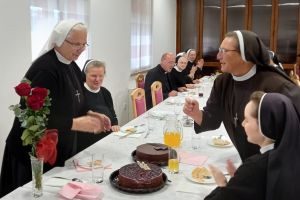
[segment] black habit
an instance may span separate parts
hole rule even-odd
[[[268,160],[268,152],[261,154],[255,155],[247,159],[237,170],[234,175],[229,181],[225,187],[218,187],[211,192],[205,199],[206,200],[265,200],[266,188],[266,183],[267,169],[266,171]]]
[[[104,114],[109,117],[111,121],[111,125],[118,125],[118,120],[114,110],[113,101],[111,94],[105,87],[101,87],[99,91],[100,92],[94,93],[89,91],[88,89],[84,88],[84,92],[87,106],[88,110],[91,110],[99,113]],[[105,137],[111,133],[112,132],[101,132],[103,133],[92,135],[93,134],[79,133],[78,136],[78,142],[77,147],[79,151],[83,150],[84,149]]]
[[[299,200],[300,161],[299,157],[300,145],[300,121],[299,108],[297,111],[296,103],[299,107],[299,102],[291,102],[290,99],[283,95],[275,93],[267,93],[264,97],[261,104],[259,113],[260,113],[261,132],[268,137],[275,140],[274,150],[270,151],[269,156],[267,170],[267,183],[266,200]]]
[[[76,142],[77,133],[71,130],[73,118],[85,115],[87,111],[84,102],[82,73],[74,61],[69,64],[65,64],[59,61],[54,50],[53,49],[40,57],[34,62],[26,73],[25,77],[31,81],[31,87],[43,87],[50,90],[51,105],[47,128],[50,129],[58,129],[57,159],[53,167],[48,164],[44,164],[44,172],[56,166],[64,166],[64,161],[77,153]],[[17,187],[31,181],[31,167],[29,153],[32,149],[28,146],[22,146],[21,135],[23,131],[17,118],[15,118],[12,128],[7,138],[3,160],[0,181],[0,197],[10,192]]]
[[[164,71],[160,64],[150,70],[148,72],[145,79],[145,84],[144,89],[145,87],[145,92],[146,100],[147,110],[151,109],[153,107],[152,103],[151,88],[151,84],[156,81],[160,81],[162,84],[163,99],[169,98],[168,97],[169,93],[175,88],[173,87],[169,76],[168,77],[168,73]]]
[[[180,71],[174,67],[169,75],[170,77],[170,79],[174,88],[178,91],[178,88],[182,87],[186,87],[186,84],[192,84],[192,80],[182,71]]]
[[[257,69],[256,74],[249,79],[244,81],[235,81],[231,74],[225,73],[218,76],[215,81],[209,98],[203,110],[203,118],[201,126],[195,123],[194,127],[196,132],[197,133],[209,130],[217,129],[221,124],[223,122],[227,132],[239,153],[240,156],[243,161],[247,158],[259,152],[258,146],[248,142],[246,134],[241,124],[244,119],[244,109],[248,101],[250,96],[253,92],[258,90],[266,92],[275,92],[283,94],[289,97],[296,105],[296,106],[300,112],[300,88],[287,78],[278,73],[275,68],[258,66]]]

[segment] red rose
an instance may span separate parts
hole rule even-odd
[[[35,111],[41,109],[43,107],[44,103],[44,98],[43,100],[40,96],[34,95],[30,95],[29,97],[28,95],[27,102],[28,107]]]
[[[51,130],[46,130],[44,134],[36,146],[36,154],[37,158],[44,158],[44,162],[47,163],[47,162],[52,165],[55,163],[57,155],[57,151],[56,147],[58,140],[58,136],[57,129],[49,129]]]
[[[31,86],[27,83],[21,83],[15,87],[15,89],[16,93],[20,96],[27,96],[29,95],[31,90]]]
[[[37,88],[33,88],[32,91],[32,95],[37,96],[38,96],[42,99],[46,99],[45,98],[48,94],[48,90],[45,88],[35,87]]]

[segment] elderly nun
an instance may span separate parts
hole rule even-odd
[[[187,99],[184,108],[184,112],[195,120],[194,127],[196,133],[217,129],[223,123],[227,132],[230,137],[240,156],[243,162],[247,158],[259,152],[259,147],[248,142],[245,132],[241,124],[244,119],[243,112],[250,96],[254,91],[258,90],[266,92],[275,92],[283,94],[290,98],[292,102],[296,105],[296,109],[300,112],[300,88],[296,86],[294,82],[281,70],[269,65],[269,57],[268,50],[257,35],[253,32],[245,30],[237,30],[226,34],[224,39],[221,43],[217,57],[221,65],[222,74],[218,76],[214,82],[209,98],[203,110],[199,110],[199,103],[195,100],[191,99]]]

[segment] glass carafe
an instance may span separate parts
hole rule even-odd
[[[170,147],[175,148],[179,148],[181,145],[182,137],[183,139],[183,134],[182,125],[180,121],[176,119],[176,116],[168,116],[164,127],[164,144]]]

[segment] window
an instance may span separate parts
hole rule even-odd
[[[203,28],[203,57],[205,61],[214,61],[216,60],[216,56],[218,52],[218,48],[220,43],[220,28],[221,20],[220,22],[221,16],[221,4],[220,0],[205,0],[204,3],[204,7]]]
[[[300,53],[300,5],[299,0],[191,0],[187,1],[183,0],[177,0],[177,28],[176,48],[178,53],[189,45],[194,44],[195,48],[199,52],[199,56],[204,58],[205,62],[205,67],[209,67],[217,70],[220,64],[216,57],[218,52],[218,48],[226,33],[238,29],[242,29],[251,30],[257,33],[269,49],[276,52],[285,69],[289,70],[293,68],[295,62],[300,65]],[[196,29],[191,28],[192,31],[197,31],[193,33],[186,34],[185,27],[190,27],[193,26],[200,27]],[[193,18],[196,20],[187,20],[187,15],[189,19]],[[198,40],[193,41],[192,39]],[[188,39],[184,37],[189,37]]]
[[[88,9],[89,1],[87,0],[55,0],[57,1],[49,0],[31,0],[30,4],[31,18],[31,33],[32,55],[32,60],[36,59],[39,55],[40,52],[51,33],[55,25],[60,21],[64,19],[76,19],[82,21],[88,26],[88,13],[89,13]],[[76,62],[79,66],[83,66],[84,62],[88,57],[88,50],[85,50]]]
[[[131,21],[131,71],[132,73],[140,71],[149,68],[151,65],[151,60],[152,54],[151,52],[152,48],[151,44],[152,36],[152,0],[131,0],[131,14],[132,12]]]

